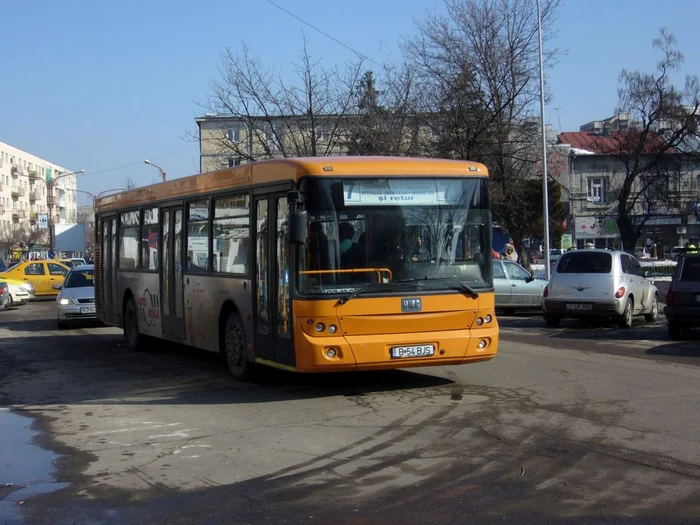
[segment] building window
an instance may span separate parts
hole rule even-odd
[[[228,160],[228,167],[230,167],[239,166],[241,163],[241,158],[239,157],[229,157]]]
[[[588,201],[594,203],[606,203],[607,201],[608,179],[600,177],[598,178],[588,178]]]
[[[240,141],[240,127],[236,126],[231,128],[226,131],[226,139],[234,143],[239,143]]]

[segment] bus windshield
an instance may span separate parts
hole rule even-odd
[[[298,291],[302,294],[347,294],[359,290],[370,292],[394,292],[455,289],[456,283],[473,289],[492,288],[491,247],[491,219],[486,178],[437,178],[306,178],[300,185],[302,200],[309,216],[307,245],[299,250]]]

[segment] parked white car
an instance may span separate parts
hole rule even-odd
[[[559,260],[544,291],[544,318],[548,326],[556,327],[563,318],[611,317],[616,319],[620,327],[631,328],[634,315],[644,315],[646,320],[650,322],[656,320],[658,315],[658,291],[654,284],[647,279],[644,271],[636,258],[622,251],[588,249],[564,253]]]

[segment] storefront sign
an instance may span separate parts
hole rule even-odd
[[[617,222],[614,218],[601,216],[599,217],[575,217],[575,234],[577,239],[613,238],[619,237]]]

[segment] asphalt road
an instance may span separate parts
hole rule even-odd
[[[23,466],[40,459],[41,449],[16,445],[0,466],[0,523],[54,524],[305,523],[579,523],[583,524],[700,523],[700,337],[676,344],[666,340],[664,320],[649,325],[641,321],[631,330],[568,323],[556,330],[547,329],[538,315],[501,318],[502,338],[499,355],[491,362],[467,366],[341,375],[298,375],[272,371],[260,383],[234,383],[216,356],[166,344],[141,355],[128,352],[117,330],[97,326],[57,332],[52,303],[39,303],[0,313],[0,404],[34,422],[34,442],[54,454],[52,479],[30,480]],[[9,430],[7,412],[0,420],[0,445]],[[44,494],[29,498],[33,482],[44,485]]]

